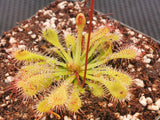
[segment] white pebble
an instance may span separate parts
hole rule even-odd
[[[137,71],[141,71],[143,69],[141,68],[137,68]]]
[[[27,28],[28,26],[28,24],[26,24],[22,27]]]
[[[120,120],[140,120],[137,118],[139,115],[139,113],[135,113],[134,115],[129,114],[122,116],[119,117]]]
[[[157,85],[156,84],[152,84],[152,89],[153,91],[157,91]]]
[[[38,46],[34,46],[34,50],[36,51],[40,51],[39,50]]]
[[[133,68],[132,67],[131,72],[134,72],[136,70]]]
[[[95,118],[95,120],[101,120],[101,118]]]
[[[0,120],[6,120],[1,116],[0,116]]]
[[[76,24],[75,19],[76,18],[72,18],[68,19],[73,23],[71,24]]]
[[[18,28],[19,31],[23,31],[23,29],[22,28]]]
[[[160,108],[156,105],[151,104],[153,105],[148,105],[147,109],[149,110],[158,111],[159,109]]]
[[[32,34],[32,31],[29,31],[28,34]]]
[[[64,1],[60,3],[59,2],[58,6],[60,9],[64,9],[67,3],[68,2]]]
[[[144,87],[144,83],[143,80],[139,79],[135,79],[133,80],[136,85],[140,87]]]
[[[92,19],[96,21],[98,19],[96,17],[92,17],[94,18]]]
[[[1,43],[0,44],[4,46],[5,46],[6,42],[6,40],[5,39],[1,39]]]
[[[130,39],[135,43],[139,42],[140,40],[135,37],[131,37]]]
[[[141,38],[142,38],[142,34],[139,34],[138,37]]]
[[[11,37],[9,41],[12,45],[13,44],[17,42],[15,39],[16,38]]]
[[[50,10],[45,10],[43,14],[46,15],[51,15],[52,11]]]
[[[5,97],[6,100],[9,100],[10,98],[9,94],[8,96]]]
[[[8,104],[1,104],[0,106],[3,107],[4,107]],[[0,120],[1,120],[1,119],[0,118]]]
[[[105,19],[102,19],[99,21],[103,23],[106,24],[106,20]]]
[[[144,65],[147,67],[145,68],[152,68],[152,66],[148,64]]]
[[[113,105],[114,104],[110,103],[109,102],[108,107],[112,107]]]
[[[41,118],[41,120],[46,120],[46,116],[42,117],[44,118]]]
[[[146,54],[145,56],[149,58],[153,58],[153,54]]]
[[[73,6],[73,3],[71,2],[67,5],[69,6]]]
[[[91,22],[93,23],[91,24],[96,25],[96,22],[94,21]]]
[[[155,103],[160,109],[160,99],[158,99]]]
[[[148,89],[151,93],[152,89],[149,87],[148,88]]]
[[[139,100],[140,103],[144,106],[148,105],[147,104],[147,103],[146,99],[144,95],[141,95],[140,99]]]
[[[73,120],[67,116],[64,116],[64,120]]]
[[[68,11],[73,12],[73,10],[71,9]]]
[[[153,100],[149,97],[146,98],[147,104],[149,104],[153,103]]]
[[[27,47],[24,45],[18,45],[18,48],[21,49],[25,49]]]
[[[144,56],[143,58],[143,62],[146,63],[150,63],[151,61],[151,59],[149,58],[146,57],[148,56]]]
[[[132,31],[129,33],[132,35],[136,34]]]
[[[77,1],[76,4],[74,7],[75,9],[80,10],[81,9]]]
[[[5,79],[5,83],[9,83],[12,82],[12,77],[10,76]]]
[[[17,34],[18,33],[13,31],[12,34],[13,35]]]
[[[76,113],[75,115],[74,113],[73,118],[76,120],[77,118]]]
[[[63,13],[59,13],[60,16],[63,16],[65,14]]]
[[[36,34],[32,34],[31,37],[31,38],[35,39],[33,38],[36,38]]]
[[[53,17],[49,20],[54,23],[57,19],[56,17]]]
[[[8,77],[10,75],[7,73],[6,72],[5,77]]]

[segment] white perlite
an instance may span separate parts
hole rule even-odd
[[[145,56],[149,58],[153,58],[154,57],[153,54],[146,54]]]
[[[133,35],[135,34],[134,31],[129,30],[128,33],[128,34]]]
[[[1,39],[0,47],[1,45],[4,46],[5,46],[6,42],[6,40],[5,39]]]
[[[70,18],[69,20],[71,21],[73,25],[76,24],[75,19],[76,18]]]
[[[130,65],[129,63],[128,68],[133,68],[134,67],[131,63]]]
[[[143,62],[146,63],[150,63],[151,61],[152,60],[145,55],[143,58]]]
[[[149,97],[146,98],[147,104],[149,104],[153,103],[153,100]]]
[[[23,50],[27,47],[25,45],[18,45],[18,48]]]
[[[136,43],[140,41],[140,40],[135,37],[131,37],[133,38],[129,38],[135,43]]]
[[[140,87],[144,87],[144,83],[143,80],[139,79],[135,79],[133,80],[136,85]]]
[[[105,19],[102,19],[99,21],[103,23],[106,24],[106,20]]]
[[[153,91],[157,91],[157,85],[156,84],[152,84],[152,89]]]
[[[36,34],[32,34],[31,37],[31,38],[35,39],[33,38],[36,38]]]
[[[43,14],[46,15],[50,15],[51,17],[52,13],[52,10],[45,10]]]
[[[64,116],[64,120],[73,120],[67,116]]]
[[[139,34],[138,37],[141,38],[142,38],[142,34]]]
[[[0,120],[6,120],[1,116],[0,116]]]
[[[114,104],[110,103],[109,102],[108,107],[112,107],[113,105]]]
[[[9,42],[12,44],[16,43],[17,41],[16,42],[15,38],[11,37],[10,38]]]
[[[29,31],[28,33],[29,35],[32,34],[32,31]]]
[[[155,106],[156,104],[160,109],[160,99],[159,99],[155,102]]]
[[[46,120],[46,116],[45,116],[40,120]]]
[[[5,83],[9,83],[12,82],[12,77],[10,76],[5,79]]]
[[[147,104],[147,102],[145,96],[142,94],[139,100],[140,103],[144,106],[148,105]]]
[[[137,117],[141,114],[140,113],[136,113],[133,115],[129,114],[122,116],[120,116],[120,120],[141,120]]]
[[[60,9],[64,9],[67,4],[67,2],[65,1],[60,3],[59,2],[58,6]]]
[[[159,109],[160,108],[156,105],[150,104],[152,105],[148,105],[147,109],[150,110],[154,111],[158,111]]]

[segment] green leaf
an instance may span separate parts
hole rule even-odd
[[[117,82],[120,82],[124,85],[131,85],[132,81],[131,77],[129,75],[117,70],[110,67],[106,67],[108,66],[104,67],[100,68],[102,67],[100,67],[93,70],[89,70],[87,73],[87,74],[96,75],[106,76],[106,78],[110,79]]]
[[[78,91],[73,90],[71,95],[70,96],[70,97],[67,103],[67,107],[70,111],[75,112],[77,112],[79,108],[80,109],[82,105],[82,103],[78,93],[76,92]]]
[[[57,47],[57,48],[61,48],[61,45],[58,39],[58,36],[55,30],[51,29],[46,29],[48,30],[43,31],[43,37],[49,42],[53,45]]]
[[[76,38],[73,36],[69,34],[65,37],[66,47],[67,45],[67,49],[69,52],[69,49],[71,49],[74,56],[75,54],[75,44]],[[70,48],[70,47],[71,47],[72,48]]]
[[[94,94],[92,95],[95,95],[97,97],[102,97],[104,95],[104,91],[101,85],[97,83],[97,84],[89,82],[90,81],[86,81],[86,82],[90,88],[92,93]]]
[[[91,47],[95,42],[96,41],[104,37],[105,37],[105,36],[109,31],[110,30],[106,27],[102,27],[102,28],[95,32],[91,34],[91,38],[90,45]],[[85,37],[85,42],[87,42],[88,38],[88,34],[86,34]]]
[[[54,79],[54,76],[53,78],[52,73],[46,73],[37,75],[31,76],[29,76],[26,78],[19,80],[17,83],[18,88],[22,88],[25,95],[30,96],[36,95],[38,92],[41,92],[48,87],[49,87]]]
[[[37,110],[40,112],[49,112],[50,109],[55,106],[64,105],[66,102],[68,98],[67,86],[64,84],[63,84],[59,87],[58,87],[52,91],[51,92],[48,97],[44,98],[45,99],[41,101],[37,106]]]
[[[136,53],[135,49],[127,48],[125,49],[124,49],[116,53],[114,53],[109,56],[109,60],[121,58],[131,59],[136,58]]]
[[[106,84],[104,84],[108,89],[110,93],[114,98],[119,99],[125,99],[126,95],[127,97],[128,92],[127,88],[121,84],[121,82],[107,81]]]
[[[43,35],[46,40],[59,49],[60,49],[60,50],[65,57],[67,61],[72,61],[72,60],[69,54],[66,53],[66,52],[60,43],[58,39],[58,36],[55,30],[51,29],[47,29],[47,30],[43,32]],[[59,54],[60,54],[58,51],[56,52]]]
[[[24,61],[31,62],[42,60],[46,60],[47,58],[44,56],[31,52],[27,50],[24,50],[20,51],[16,51],[14,54],[14,58],[15,58],[20,61]]]

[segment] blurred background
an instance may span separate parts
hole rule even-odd
[[[109,16],[141,32],[150,36],[156,40],[160,42],[160,0],[94,0],[95,2],[95,9],[103,14],[112,13],[114,14]],[[2,35],[4,31],[8,31],[9,30],[16,25],[16,22],[20,22],[30,17],[35,14],[38,10],[48,5],[55,0],[0,0],[0,35]]]

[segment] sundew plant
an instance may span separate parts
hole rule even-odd
[[[56,30],[52,29],[48,29],[43,32],[43,36],[45,40],[53,45],[52,50],[58,57],[51,57],[46,55],[38,54],[28,50],[17,50],[14,54],[14,58],[27,64],[21,68],[15,77],[15,82],[16,90],[21,93],[22,96],[26,98],[33,99],[37,95],[43,93],[47,90],[51,90],[50,91],[37,102],[35,106],[37,113],[41,114],[48,113],[52,113],[59,118],[61,117],[54,112],[55,108],[64,106],[68,110],[73,112],[77,112],[82,106],[81,94],[85,94],[86,86],[94,96],[98,97],[102,97],[109,93],[112,97],[118,100],[121,100],[126,98],[128,92],[128,88],[131,84],[131,77],[120,70],[118,70],[106,65],[106,63],[112,60],[121,58],[126,59],[133,59],[137,57],[137,49],[134,47],[127,47],[116,52],[112,52],[113,43],[119,40],[120,36],[115,33],[111,33],[107,25],[91,33],[86,33],[84,36],[84,42],[82,39],[82,33],[86,23],[86,19],[83,13],[79,13],[76,18],[77,34],[76,36],[71,35],[71,33],[65,36],[65,45],[62,45],[57,34]],[[88,40],[90,40],[90,44],[88,44]],[[52,89],[48,89],[52,87]]]

